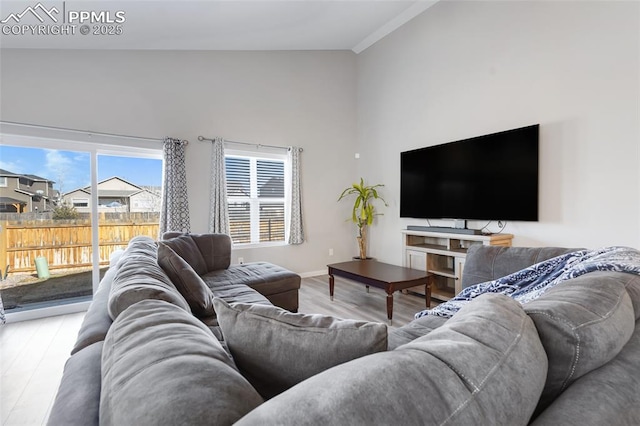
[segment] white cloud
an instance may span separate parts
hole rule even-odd
[[[42,174],[48,176],[57,183],[56,187],[64,190],[75,189],[78,184],[73,177],[76,168],[73,159],[65,153],[58,150],[46,149],[45,152],[45,163],[43,166],[44,172]]]
[[[65,172],[72,168],[73,164],[72,159],[66,156],[58,150],[46,150],[46,158],[45,169],[53,174],[60,174]]]
[[[6,171],[18,174],[22,173],[26,173],[25,172],[23,165],[17,162],[8,162],[0,160],[0,169],[6,170]]]

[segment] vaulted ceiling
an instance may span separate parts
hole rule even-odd
[[[3,27],[0,42],[2,48],[195,50],[350,50],[359,53],[380,39],[430,7],[435,1],[377,0],[327,0],[323,1],[303,0],[276,1],[268,0],[251,1],[241,0],[214,1],[194,0],[81,1],[3,1],[0,7],[0,18]],[[33,34],[31,28],[23,29],[24,25],[41,26],[46,34]],[[85,20],[81,22],[80,11],[96,13],[85,15]],[[59,33],[67,25],[66,33]]]

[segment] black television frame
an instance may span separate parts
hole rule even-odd
[[[539,221],[539,124],[528,126],[432,146],[401,152],[400,201],[400,218],[475,220]]]

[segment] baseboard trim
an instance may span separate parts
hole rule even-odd
[[[302,278],[306,278],[324,275],[327,275],[327,270],[321,270],[319,271],[314,271],[301,273],[299,274]]]

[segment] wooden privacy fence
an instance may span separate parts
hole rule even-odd
[[[64,220],[42,219],[33,220],[0,220],[0,266],[4,274],[8,265],[10,272],[35,272],[35,259],[40,256],[47,258],[49,269],[69,269],[92,266],[92,238],[91,223],[89,219]],[[118,249],[124,249],[132,238],[139,235],[145,235],[157,240],[159,229],[159,213],[122,213],[109,213],[100,215],[98,226],[100,264],[108,264],[111,254]]]

